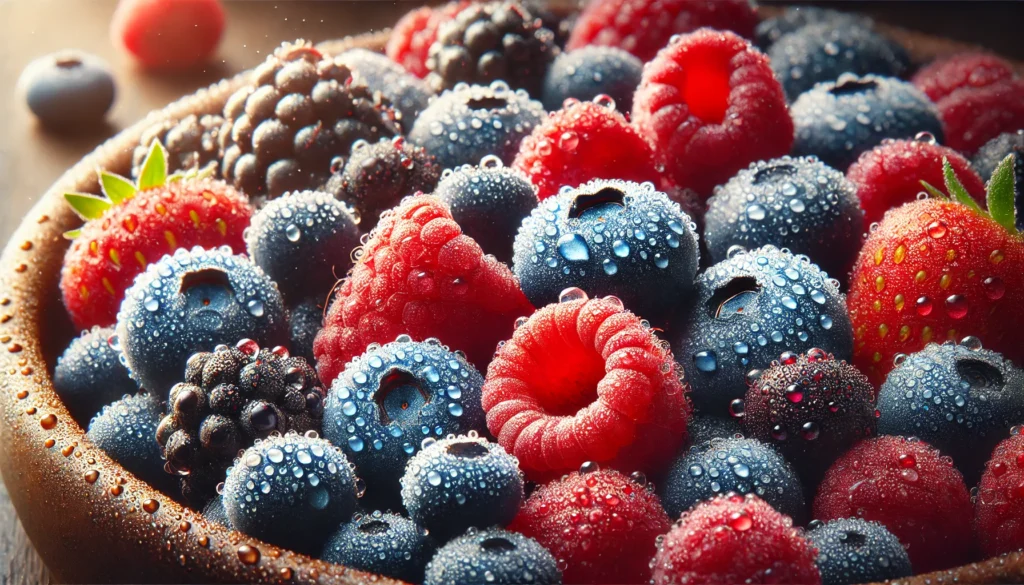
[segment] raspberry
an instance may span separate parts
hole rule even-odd
[[[964,52],[952,55],[946,58],[937,60],[920,69],[911,79],[912,83],[928,96],[932,101],[937,102],[959,89],[984,87],[1015,76],[1013,65],[994,55],[981,52]]]
[[[746,496],[732,494],[698,504],[681,518],[660,544],[653,562],[653,584],[660,585],[679,583],[820,583],[821,579],[815,560],[815,549],[792,524],[792,520],[776,511],[762,500],[751,494]]]
[[[861,442],[837,460],[826,474],[818,489],[818,494],[814,503],[814,517],[823,521],[857,517],[883,524],[906,547],[916,572],[923,573],[964,564],[972,559],[973,539],[971,520],[973,513],[970,496],[960,473],[953,467],[951,458],[940,455],[937,450],[919,440],[893,436],[883,436],[878,438]]]
[[[565,583],[639,583],[647,580],[650,573],[649,560],[655,551],[655,539],[669,530],[671,523],[656,497],[646,485],[646,480],[636,474],[637,481],[615,471],[598,469],[595,464],[587,464],[581,470],[539,488],[524,504],[510,528],[533,538],[550,551],[564,571],[563,578]]]
[[[616,46],[629,52],[645,62],[650,61],[670,40],[673,35],[688,33],[703,27],[733,31],[743,37],[752,38],[758,20],[756,11],[752,3],[745,0],[598,0],[589,4],[580,16],[573,30],[566,47],[570,51],[586,45]]]
[[[971,154],[988,141],[1002,133],[1014,131],[1024,126],[1024,79],[1013,78],[1004,80],[979,88],[965,88],[955,91],[936,104],[944,127],[947,145],[966,154]]]
[[[615,297],[587,300],[580,289],[566,289],[561,303],[545,306],[518,327],[510,340],[500,347],[487,372],[482,399],[489,429],[507,451],[519,458],[521,469],[533,479],[555,476],[578,468],[585,461],[596,461],[621,470],[651,472],[660,470],[674,455],[684,439],[690,406],[670,351]]]
[[[750,46],[748,42],[733,33],[703,29],[676,39],[645,67],[642,81],[634,97],[633,120],[641,132],[654,142],[656,151],[668,161],[668,173],[679,186],[693,189],[706,198],[710,195],[713,187],[725,181],[753,161],[777,157],[789,153],[793,138],[793,124],[788,112],[782,88],[773,73],[766,56]]]
[[[329,385],[350,359],[364,352],[368,344],[393,341],[401,333],[418,340],[434,337],[455,350],[461,350],[480,368],[486,365],[498,340],[509,337],[515,318],[533,311],[510,270],[492,257],[485,256],[477,243],[461,233],[461,228],[452,219],[447,206],[436,197],[422,195],[408,198],[391,211],[385,212],[363,248],[359,260],[341,286],[314,344],[320,378]]]
[[[976,506],[975,527],[981,549],[986,557],[1019,550],[1024,546],[1024,475],[1024,434],[1015,434],[999,444],[986,465],[986,469],[981,478]]]
[[[145,67],[157,69],[183,70],[201,64],[209,58],[218,45],[223,33],[225,22],[224,8],[219,0],[193,0],[185,2],[178,0],[121,0],[111,20],[111,37]]]
[[[954,150],[937,144],[931,135],[924,135],[917,140],[886,140],[871,150],[865,152],[847,169],[847,178],[856,185],[858,197],[864,213],[864,226],[880,221],[886,211],[914,200],[923,189],[920,180],[939,188],[944,188],[943,159],[948,160],[954,171],[968,191],[978,202],[985,202],[985,184],[966,159]]]
[[[469,0],[452,1],[440,8],[422,7],[411,11],[403,16],[395,25],[388,40],[385,51],[387,56],[404,67],[407,71],[421,78],[429,73],[426,63],[429,49],[436,39],[439,26],[444,22],[454,18],[459,12],[473,3]]]
[[[565,107],[553,113],[534,128],[533,132],[522,141],[512,166],[526,174],[537,188],[540,199],[556,195],[563,186],[575,187],[593,179],[602,178],[634,181],[638,183],[659,181],[660,174],[651,144],[619,113],[614,110],[614,105],[606,102],[579,102],[574,100]]]

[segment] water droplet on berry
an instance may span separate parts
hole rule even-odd
[[[931,313],[933,308],[933,304],[930,298],[926,296],[922,296],[917,299],[915,303],[917,313],[921,316],[927,316]]]
[[[560,255],[568,261],[587,261],[590,257],[589,249],[585,240],[579,234],[565,234],[557,241],[557,247]]]
[[[945,302],[946,311],[949,316],[954,319],[962,319],[968,312],[968,303],[965,296],[956,294],[948,297]]]
[[[745,415],[745,400],[737,398],[730,402],[729,407],[729,413],[732,417],[737,418],[743,418]]]
[[[591,461],[586,461],[580,466],[579,471],[580,475],[585,474],[596,472],[600,470],[600,466],[597,462]]]
[[[765,219],[767,213],[765,208],[759,204],[755,203],[750,205],[746,209],[746,214],[751,220],[758,221]]]
[[[588,300],[588,296],[582,289],[575,287],[570,287],[561,291],[558,298],[560,303],[564,303],[581,300],[585,301]]]
[[[1000,277],[987,277],[982,282],[985,294],[990,300],[998,300],[1004,296],[1005,292],[1005,285]]]
[[[301,230],[297,226],[293,224],[289,224],[285,229],[285,233],[288,240],[292,242],[297,242],[301,237]]]
[[[698,370],[708,373],[716,371],[718,367],[717,354],[712,350],[704,350],[695,353],[693,356],[694,363]]]
[[[971,351],[980,351],[983,347],[982,342],[979,337],[973,336],[967,336],[960,341],[960,345]]]
[[[928,224],[926,231],[929,236],[935,239],[940,239],[944,237],[948,231],[947,224],[942,220],[935,220]]]
[[[931,133],[927,131],[923,131],[917,133],[914,138],[916,141],[934,145],[937,143],[936,137]]]

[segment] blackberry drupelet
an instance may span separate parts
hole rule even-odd
[[[137,179],[154,140],[159,140],[166,150],[167,158],[167,172],[172,173],[205,167],[211,163],[219,162],[219,137],[225,125],[225,119],[219,115],[209,114],[198,116],[193,114],[179,120],[170,119],[159,122],[148,128],[143,132],[139,145],[135,147],[132,157],[132,176]]]

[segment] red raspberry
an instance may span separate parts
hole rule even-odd
[[[655,539],[669,530],[671,522],[657,498],[647,486],[615,471],[597,469],[595,464],[588,464],[589,472],[575,472],[536,490],[522,506],[510,529],[534,538],[552,554],[562,569],[564,583],[642,583],[648,580],[650,573],[649,561],[656,550]]]
[[[185,69],[204,62],[214,52],[221,38],[225,22],[224,9],[219,0],[121,0],[112,18],[111,25],[111,35],[115,42],[124,48],[145,67],[164,69]]]
[[[703,27],[733,31],[746,38],[752,38],[758,19],[753,3],[746,0],[595,0],[583,11],[575,25],[566,47],[569,51],[590,44],[620,47],[645,62],[649,61],[668,43],[673,35],[688,33]]]
[[[976,88],[990,85],[1004,79],[1015,77],[1013,66],[1006,61],[994,55],[981,52],[965,52],[952,55],[946,58],[937,60],[922,68],[913,77],[911,82],[935,103],[946,97],[956,90],[963,88]]]
[[[980,481],[976,508],[975,527],[981,550],[987,558],[1024,548],[1024,434],[1014,434],[999,444],[986,464],[986,469]]]
[[[1011,132],[1024,127],[1024,79],[1013,78],[1004,80],[979,88],[965,88],[954,91],[936,104],[943,124],[946,145],[968,155],[972,154],[986,142],[1004,132]]]
[[[782,88],[773,73],[766,56],[750,46],[748,42],[733,33],[702,29],[673,42],[645,67],[641,83],[634,97],[633,122],[655,144],[655,151],[667,160],[667,171],[678,186],[692,188],[705,198],[709,196],[714,186],[724,182],[751,162],[781,156],[789,152],[793,139],[793,124],[787,108]]]
[[[506,450],[518,457],[523,472],[537,480],[574,470],[588,460],[626,471],[656,472],[673,457],[685,438],[690,406],[670,351],[635,315],[625,310],[617,297],[587,300],[583,298],[545,306],[517,328],[512,338],[500,347],[489,367],[482,393],[482,405],[487,414],[488,428]]]
[[[792,524],[792,520],[752,494],[745,496],[731,494],[700,503],[686,513],[662,541],[655,556],[652,583],[659,585],[682,583],[692,584],[743,583],[821,583],[821,578],[815,560],[815,549]]]
[[[339,288],[313,346],[321,380],[329,385],[352,358],[363,353],[369,344],[393,341],[398,335],[407,334],[417,341],[435,337],[455,350],[462,350],[472,362],[482,369],[486,366],[498,341],[510,336],[515,318],[533,311],[508,267],[490,256],[484,256],[477,242],[465,235],[442,200],[432,196],[418,195],[404,199],[395,209],[384,212],[361,252],[361,256]]]
[[[886,140],[880,145],[863,153],[847,171],[847,178],[857,186],[857,193],[864,212],[865,227],[875,222],[880,222],[886,211],[916,199],[917,194],[924,191],[920,181],[925,181],[945,192],[942,159],[947,158],[958,177],[971,195],[984,206],[985,196],[985,183],[971,167],[969,161],[952,149],[925,140]]]
[[[895,436],[883,436],[862,442],[838,459],[821,482],[814,505],[814,517],[823,521],[857,517],[881,523],[901,541],[906,548],[916,572],[923,573],[964,564],[972,560],[973,538],[971,523],[973,512],[970,496],[960,473],[952,466],[952,460],[924,442]]]
[[[415,9],[404,15],[393,28],[385,48],[386,55],[411,73],[422,78],[429,73],[426,63],[429,49],[436,39],[438,30],[442,23],[452,19],[462,10],[473,3],[469,0],[452,1],[439,8],[425,7]]]
[[[527,175],[537,188],[540,200],[556,194],[562,186],[575,187],[593,179],[603,178],[628,180],[640,183],[659,180],[660,174],[652,147],[625,118],[613,108],[591,102],[575,102],[549,116],[522,140],[519,151],[512,165]]]

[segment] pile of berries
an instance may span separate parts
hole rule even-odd
[[[59,286],[70,318],[82,331],[55,365],[55,388],[96,445],[131,471],[227,527],[310,555],[389,577],[430,584],[796,582],[835,585],[906,577],[1024,548],[1024,234],[1024,84],[1010,64],[990,54],[963,54],[920,68],[910,80],[907,52],[864,17],[802,7],[762,21],[747,0],[597,0],[563,21],[534,0],[461,1],[414,10],[396,25],[385,56],[361,49],[333,56],[304,41],[284,45],[255,70],[219,112],[156,123],[141,136],[130,171],[100,173],[101,194],[69,193],[65,197],[85,223],[71,233]]]

